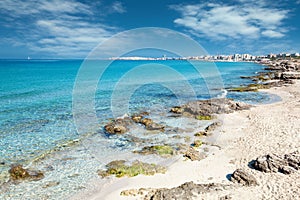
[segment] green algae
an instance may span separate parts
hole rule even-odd
[[[100,170],[98,171],[98,175],[102,177],[106,177],[112,175],[114,175],[119,178],[125,176],[132,177],[136,176],[140,174],[145,175],[153,175],[156,173],[164,173],[166,172],[166,168],[162,166],[154,164],[144,163],[139,161],[135,161],[130,165],[125,165],[126,161],[122,160],[115,160],[117,161],[113,161],[106,165],[107,169],[108,170]]]

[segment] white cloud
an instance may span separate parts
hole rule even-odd
[[[25,15],[36,14],[38,14],[44,12],[49,12],[53,14],[66,13],[76,13],[91,14],[89,6],[88,6],[84,4],[73,0],[67,1],[56,0],[44,1],[29,0],[25,1],[15,0],[1,0],[0,3],[0,7],[4,12],[5,10],[8,15],[12,15],[13,17],[17,17]],[[46,14],[48,13],[43,13]]]
[[[274,38],[280,38],[284,36],[284,34],[280,32],[278,32],[271,30],[265,30],[267,31],[263,31],[262,34],[263,35],[267,37]]]
[[[121,13],[125,13],[126,11],[126,10],[122,3],[117,1],[118,2],[115,2],[113,3],[111,9],[112,7],[112,12]]]
[[[92,5],[86,4],[73,0],[68,1],[58,0],[41,1],[31,0],[24,1],[14,0],[0,0],[0,13],[7,22],[12,21],[15,23],[7,23],[5,24],[21,34],[6,38],[13,42],[14,44],[25,45],[35,52],[43,52],[50,56],[57,57],[84,57],[96,46],[113,35],[117,32],[117,28],[108,26],[98,20],[99,14]],[[125,12],[123,5],[116,1],[113,8],[115,13],[121,13]]]
[[[287,17],[289,10],[280,10],[275,8],[265,7],[264,0],[258,4],[250,6],[251,2],[242,1],[238,4],[233,5],[217,4],[213,3],[190,5],[174,5],[169,7],[176,10],[181,14],[181,17],[174,20],[175,24],[188,28],[191,32],[201,36],[204,36],[214,40],[223,40],[229,38],[235,39],[246,38],[258,38],[263,37],[276,38],[280,38],[285,36],[286,29],[282,28],[282,21]]]

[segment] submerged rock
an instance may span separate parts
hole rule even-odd
[[[164,131],[165,126],[157,123],[152,120],[153,119],[147,118],[143,118],[140,123],[144,125],[147,130],[157,130]]]
[[[130,165],[126,165],[126,161],[124,160],[115,160],[117,161],[113,161],[106,165],[107,169],[108,170],[100,170],[98,171],[98,175],[102,177],[106,177],[112,175],[114,175],[119,178],[125,176],[131,177],[136,176],[140,174],[147,175],[153,175],[156,173],[164,173],[166,172],[166,168],[162,166],[153,164],[145,163],[139,161],[135,161]]]
[[[163,131],[165,127],[166,126],[153,122],[151,123],[146,126],[145,126],[147,130],[158,130]]]
[[[171,146],[167,145],[155,145],[153,146],[148,146],[144,147],[139,151],[134,151],[134,153],[144,154],[143,155],[155,154],[159,155],[163,157],[167,157],[175,154],[175,151]]]
[[[241,184],[245,186],[254,186],[258,185],[257,181],[254,176],[248,173],[242,169],[239,169],[235,170],[231,177],[231,179],[230,179],[232,182]]]
[[[182,114],[184,112],[184,108],[183,108],[179,106],[174,106],[176,107],[172,107],[170,111],[171,112],[177,114]]]
[[[40,171],[31,170],[25,169],[21,166],[23,165],[12,165],[9,171],[10,176],[12,180],[29,180],[36,181],[41,179],[44,178],[44,174]]]
[[[145,118],[141,120],[141,124],[145,125],[146,127],[153,123],[153,120],[149,118]]]
[[[149,118],[144,118],[144,116],[149,114],[150,113],[142,112],[144,113],[136,114],[135,114],[130,117],[126,117],[120,118],[113,120],[106,125],[104,127],[105,132],[111,134],[123,134],[129,131],[131,125],[136,124],[134,123],[143,124],[147,130],[157,130],[164,131],[165,126],[157,123],[153,122],[153,120]]]
[[[132,119],[128,117],[123,117],[125,118],[119,118],[114,120],[110,122],[106,125],[105,124],[104,129],[107,133],[112,134],[122,134],[128,131],[128,126],[132,125],[134,123]]]

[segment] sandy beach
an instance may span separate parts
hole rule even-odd
[[[73,199],[116,199],[143,199],[143,195],[129,196],[120,196],[120,193],[125,190],[144,188],[169,188],[176,187],[186,182],[203,183],[219,183],[230,186],[227,189],[219,190],[199,195],[194,199],[219,199],[224,197],[234,199],[300,199],[300,192],[299,171],[288,175],[280,173],[265,173],[252,169],[248,166],[250,162],[260,156],[272,153],[280,155],[293,152],[300,149],[300,115],[300,94],[299,90],[300,86],[300,82],[296,80],[296,84],[266,90],[266,92],[280,96],[283,101],[265,105],[259,105],[254,107],[249,110],[245,110],[219,116],[223,121],[223,125],[215,130],[216,133],[220,133],[215,144],[221,148],[216,148],[211,155],[200,161],[192,161],[179,157],[178,161],[171,165],[166,174],[157,174],[153,176],[138,176],[131,178],[110,178],[104,184],[94,183],[93,187],[86,193],[74,196]],[[240,186],[229,181],[230,175],[238,168],[243,169],[256,178],[259,185],[250,187]]]

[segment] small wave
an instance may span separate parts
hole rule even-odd
[[[225,89],[222,89],[221,91],[222,93],[218,95],[217,94],[217,98],[226,98],[228,93],[229,92]]]

